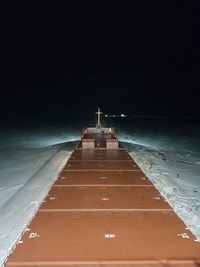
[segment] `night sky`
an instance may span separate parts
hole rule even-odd
[[[198,93],[200,86],[200,12],[198,4],[192,5],[192,1],[164,1],[108,1],[88,1],[84,0],[80,1],[21,1],[1,1],[1,38],[0,63],[1,67],[0,80],[0,104],[1,120],[16,118],[41,118],[77,115],[81,111],[81,116],[86,116],[100,107],[107,113],[125,113],[133,115],[176,116],[200,116],[200,100]]]

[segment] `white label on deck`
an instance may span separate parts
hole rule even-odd
[[[112,239],[110,238],[115,238],[115,234],[108,233],[104,235],[106,237],[104,238]]]
[[[56,200],[58,198],[53,196],[48,199],[52,200]]]
[[[160,200],[160,197],[153,197],[154,200]]]
[[[102,176],[99,178],[103,179],[107,179],[107,177],[106,176]]]
[[[29,238],[29,239],[34,238],[40,237],[40,235],[36,232],[34,233],[35,232],[30,233]]]
[[[177,236],[180,236],[185,239],[185,238],[188,239],[189,239],[189,237],[187,233],[179,233],[181,234],[177,234]]]
[[[109,199],[108,197],[102,197],[101,200],[106,201],[110,200]]]

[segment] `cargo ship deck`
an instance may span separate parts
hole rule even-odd
[[[196,267],[200,266],[200,242],[195,242],[195,238],[156,189],[150,181],[117,140],[115,132],[102,139],[102,135],[106,129],[94,136],[85,132],[87,128],[82,131],[82,138],[79,144],[74,150],[70,158],[38,210],[35,217],[26,230],[21,240],[8,260],[6,266],[43,266],[48,267],[52,266],[95,267],[112,267],[116,266],[125,267]],[[113,131],[110,127],[109,131]]]

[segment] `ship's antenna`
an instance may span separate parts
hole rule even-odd
[[[100,120],[100,116],[103,112],[100,111],[100,108],[97,109],[99,110],[95,113],[98,115],[97,126],[97,127],[101,127]]]

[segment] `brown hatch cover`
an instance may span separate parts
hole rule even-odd
[[[7,266],[32,266],[57,267],[61,266],[86,267],[137,267],[200,267],[200,244],[195,242],[195,238],[166,202],[141,170],[125,151],[120,148],[115,150],[87,150],[76,148],[74,152],[44,201],[20,242],[7,262]]]

